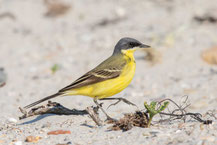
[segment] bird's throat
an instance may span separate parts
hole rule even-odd
[[[129,49],[131,50],[123,50],[121,51],[122,53],[128,61],[132,61],[135,62],[134,54],[135,50],[131,49],[133,50]]]

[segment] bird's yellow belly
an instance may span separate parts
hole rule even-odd
[[[89,86],[87,86],[74,90],[75,92],[73,93],[72,91],[72,94],[81,95],[92,97],[96,97],[99,99],[104,98],[115,95],[116,94],[120,92],[128,86],[132,80],[134,76],[135,72],[136,65],[134,61],[131,62],[127,64],[123,70],[121,75],[119,77],[112,79],[107,80],[99,83],[93,84]]]

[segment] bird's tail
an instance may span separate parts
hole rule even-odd
[[[48,96],[42,99],[35,102],[24,107],[26,109],[30,108],[40,103],[55,97],[63,95],[62,93],[58,92],[58,93]]]

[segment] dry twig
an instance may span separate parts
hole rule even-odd
[[[174,120],[181,119],[185,122],[186,121],[186,117],[189,116],[194,119],[204,124],[212,124],[212,120],[204,120],[202,119],[202,115],[199,113],[195,113],[187,112],[185,109],[191,105],[187,103],[188,99],[188,96],[183,96],[186,97],[183,103],[184,104],[178,105],[177,103],[170,99],[165,99],[157,103],[159,103],[160,104],[166,101],[168,101],[175,105],[177,108],[173,110],[173,111],[169,113],[162,112],[158,113],[161,115],[162,118],[162,115],[170,116],[169,117],[168,119],[160,120],[160,122],[170,121]]]
[[[98,110],[100,108],[96,107],[90,106],[92,107],[87,107],[86,111],[87,111],[89,115],[98,126],[102,126],[102,122],[99,117]]]
[[[26,118],[37,115],[48,114],[66,115],[84,115],[88,114],[86,110],[69,109],[65,107],[58,103],[49,101],[48,100],[48,104],[46,105],[41,106],[33,108],[28,112],[24,109],[20,107],[19,108],[20,110],[23,114],[23,116],[19,117],[20,120]]]

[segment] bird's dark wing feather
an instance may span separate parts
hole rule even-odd
[[[84,75],[78,79],[68,86],[67,86],[59,91],[60,92],[64,92],[68,90],[78,88],[89,85],[101,82],[105,80],[106,80],[118,77],[121,73],[121,70],[116,68],[108,68],[110,69],[94,70],[89,72]]]
[[[115,78],[119,76],[120,76],[121,73],[123,68],[126,64],[126,61],[121,57],[117,55],[118,56],[112,56],[107,59],[97,66],[97,67],[90,71],[85,74],[79,78],[71,84],[67,86],[60,90],[59,91],[60,93],[64,93],[64,92],[69,90],[78,88],[101,82],[107,80]]]

